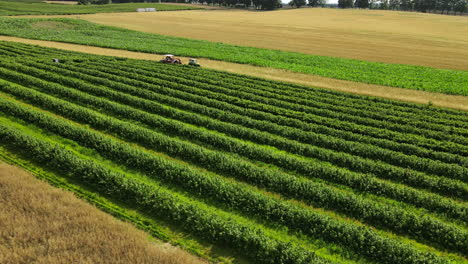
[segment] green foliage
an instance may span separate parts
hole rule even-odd
[[[319,6],[324,7],[326,3],[326,1],[324,0],[308,0],[308,6],[315,7]]]
[[[306,5],[306,3],[307,5],[306,0],[293,0],[289,2],[289,5],[294,7],[299,8]]]
[[[338,0],[338,7],[341,8],[352,8],[353,6],[353,0]]]
[[[425,176],[421,173],[411,172],[396,167],[380,164],[341,153],[332,152],[324,148],[317,148],[310,146],[305,146],[296,142],[275,137],[267,133],[259,133],[254,130],[230,126],[191,114],[187,114],[156,105],[157,101],[179,107],[185,103],[169,98],[162,100],[166,96],[160,95],[155,96],[140,89],[132,88],[136,85],[143,88],[144,84],[95,71],[74,68],[75,71],[64,71],[59,68],[44,67],[49,71],[41,73],[34,69],[15,66],[14,68],[29,74],[67,85],[100,96],[106,96],[110,99],[138,107],[150,112],[198,125],[212,128],[224,133],[263,144],[271,145],[289,152],[330,162],[336,165],[367,173],[373,173],[381,177],[395,180],[400,179],[406,183],[420,188],[425,187],[441,194],[449,193],[464,200],[468,197],[468,190],[457,182],[442,180]],[[466,173],[465,169],[453,165],[449,166],[429,160],[412,158],[395,152],[345,141],[340,141],[319,134],[302,132],[291,129],[286,130],[272,124],[268,125],[250,120],[253,126],[252,128],[260,129],[289,137],[293,139],[333,149],[341,152],[345,151],[368,158],[378,159],[398,165],[409,166],[433,173],[440,170],[440,174],[447,174],[452,172],[462,178]],[[251,146],[223,139],[215,134],[192,132],[186,128],[176,128],[175,124],[167,125],[165,131],[169,133],[177,133],[181,136],[188,135],[192,139],[196,139],[208,144],[264,161],[274,163],[287,169],[294,169],[298,167],[303,167],[303,173],[315,175],[303,161],[289,158],[280,158],[276,155],[261,153]],[[65,76],[74,76],[80,79],[120,90],[135,95],[140,95],[152,100],[151,103],[140,100],[133,100],[127,96],[106,90],[73,80],[65,79],[49,72],[61,72]],[[249,120],[246,116],[228,115],[223,118],[223,121]],[[212,112],[213,118],[222,114],[218,109],[219,114],[215,114],[216,109],[196,109],[192,107],[186,110],[201,112]],[[327,176],[336,179],[353,178],[341,174],[341,176]],[[102,78],[91,77],[77,73],[77,71],[86,72],[93,76],[98,76]],[[150,121],[150,124],[157,124],[161,130],[161,122]],[[183,98],[183,93],[173,95],[179,98]],[[159,75],[158,83],[162,83],[163,76]],[[38,85],[36,80],[25,83]],[[45,65],[33,64],[41,69]],[[168,79],[174,80],[174,75],[169,75]],[[138,76],[150,75],[149,71]],[[103,81],[107,79],[119,82]],[[126,82],[134,86],[121,84]],[[130,113],[120,114],[124,117]],[[125,76],[124,71],[118,74]],[[14,78],[10,75],[3,78]],[[113,72],[120,66],[115,66]],[[97,105],[102,109],[102,103]],[[25,78],[22,78],[21,82],[25,82]],[[413,197],[413,201],[420,200]],[[44,83],[43,87],[48,87]],[[136,119],[136,115],[131,115]]]
[[[239,185],[185,167],[178,164],[133,147],[83,127],[64,121],[59,118],[44,114],[36,110],[0,99],[0,106],[3,112],[38,126],[48,131],[73,140],[86,147],[95,149],[103,156],[121,164],[145,173],[164,182],[169,182],[177,185],[185,190],[209,200],[213,200],[244,213],[259,216],[313,236],[319,236],[326,240],[333,241],[339,241],[350,248],[368,257],[380,260],[384,263],[413,263],[407,258],[411,256],[444,263],[433,256],[418,252],[414,249],[408,248],[391,239],[381,237],[369,229],[359,226],[341,223],[329,217],[286,203],[274,198],[268,198],[258,193],[253,192]],[[430,222],[430,226],[437,226],[426,234],[437,237],[433,232],[439,230],[439,234],[447,237],[443,240],[452,242],[454,246],[463,252],[465,248],[464,242],[466,235],[460,230],[450,228],[445,230],[442,225]],[[69,108],[64,110],[75,111],[84,118],[86,118],[83,112],[78,109]],[[388,255],[395,250],[399,253],[395,256]],[[10,137],[2,139],[6,141],[15,140]],[[70,166],[62,163],[61,166]],[[132,184],[128,184],[131,189]]]
[[[17,148],[19,152],[33,160],[68,174],[80,180],[102,192],[119,198],[124,201],[138,205],[141,209],[145,209],[147,213],[161,216],[176,223],[183,223],[184,229],[190,231],[203,237],[232,247],[255,259],[257,263],[329,263],[314,254],[288,244],[279,242],[267,237],[260,231],[252,227],[236,223],[229,219],[225,219],[210,212],[180,199],[169,191],[139,182],[101,166],[92,160],[81,159],[61,146],[50,143],[27,135],[16,129],[0,124],[0,144]],[[275,262],[275,260],[281,260],[281,262]]]
[[[110,0],[78,0],[78,3],[81,5],[87,5],[92,4],[97,5],[110,4],[113,2]]]
[[[374,84],[452,94],[468,95],[468,71],[445,70],[419,66],[388,64],[329,57],[309,55],[297,53],[238,46],[211,42],[158,35],[99,25],[84,21],[68,19],[26,19],[0,18],[0,34],[37,39],[58,41],[152,53],[167,53],[193,57],[203,57],[213,59],[282,69],[340,79]],[[51,28],[37,27],[36,24],[44,21],[60,23],[60,27]]]
[[[467,256],[468,189],[466,143],[468,115],[464,112],[311,88],[197,68],[80,54],[14,43],[0,42],[0,113],[14,122],[26,123],[41,136],[35,139],[7,122],[0,124],[0,144],[15,149],[36,162],[63,172],[102,192],[136,205],[140,209],[164,218],[194,235],[234,249],[258,263],[329,263],[324,259],[299,245],[265,231],[264,225],[283,230],[306,241],[318,240],[345,248],[357,256],[379,263],[437,263],[464,262],[461,256]],[[104,163],[108,161],[147,177],[148,181],[126,175],[99,164],[98,160]],[[100,157],[91,160],[70,151],[74,144]],[[72,142],[68,147],[46,141],[49,136]],[[50,58],[60,58],[60,63],[52,63]]]
[[[111,13],[116,12],[134,12],[138,8],[144,8],[153,7],[160,11],[181,10],[198,9],[200,8],[194,7],[153,3],[136,3],[114,4],[108,4],[111,0],[80,0],[81,5],[46,4],[40,1],[32,1],[28,2],[20,1],[6,1],[2,0],[0,3],[0,16],[27,15],[48,15],[71,14]]]
[[[369,0],[355,0],[354,5],[355,7],[360,8],[368,8],[369,6]]]
[[[261,187],[266,187],[271,190],[288,196],[292,196],[299,200],[310,201],[317,205],[344,212],[351,216],[368,221],[377,225],[381,225],[382,218],[391,217],[384,222],[393,223],[387,227],[391,228],[396,225],[391,221],[398,219],[398,225],[402,226],[402,230],[413,229],[410,223],[414,222],[417,217],[402,211],[384,206],[376,207],[374,202],[362,200],[352,195],[341,194],[338,190],[334,190],[320,184],[295,179],[285,174],[258,168],[248,163],[237,160],[220,152],[215,152],[173,139],[158,133],[110,118],[105,118],[83,108],[77,108],[54,99],[45,97],[33,92],[28,92],[20,87],[3,86],[1,89],[20,96],[24,100],[81,123],[90,125],[96,129],[105,129],[109,132],[113,132],[129,141],[136,142],[148,148],[153,148],[177,158],[203,166],[207,169],[228,175]],[[138,116],[132,109],[126,109],[117,105],[105,107],[106,101],[70,91],[65,92],[65,88],[48,84],[42,84],[38,79],[35,83],[47,90],[56,90],[53,93],[61,97],[68,97],[81,98],[76,102],[82,104],[87,101],[95,101],[95,105],[99,105],[101,110],[108,108],[115,110],[111,113],[121,112],[121,116]],[[165,132],[175,132],[174,129],[185,130],[177,135],[190,134],[190,139],[201,138],[196,135],[204,132],[199,131],[188,132],[191,130],[182,125],[171,124]],[[452,209],[444,208],[443,212],[466,211],[460,218],[468,220],[468,210],[451,205]],[[164,120],[152,121],[161,125],[169,122]],[[217,135],[205,135],[215,141]],[[4,108],[6,112],[12,113],[12,109]],[[404,224],[405,215],[409,226]],[[256,155],[265,155],[257,150]],[[370,206],[372,214],[368,215]],[[236,154],[245,154],[240,151]],[[249,148],[245,144],[243,148]],[[140,117],[145,114],[139,113]]]

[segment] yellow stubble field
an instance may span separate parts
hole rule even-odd
[[[146,32],[257,47],[299,52],[303,53],[393,63],[420,65],[441,68],[468,70],[468,17],[405,12],[370,10],[343,10],[324,8],[303,8],[299,9],[263,12],[236,10],[207,10],[143,13],[119,13],[82,15],[78,17],[92,22]]]

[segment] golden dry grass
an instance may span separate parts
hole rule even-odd
[[[185,263],[192,264],[204,262],[179,249],[166,244],[157,244],[148,240],[148,235],[128,224],[120,221],[77,198],[72,194],[60,189],[55,188],[16,167],[0,163],[0,264],[33,263],[56,264],[61,263],[78,263],[82,264],[91,263],[110,264],[127,263],[153,263],[168,264]]]
[[[466,17],[405,12],[370,10],[347,10],[312,8],[263,12],[233,10],[201,10],[170,12],[142,13],[117,13],[80,15],[79,18],[98,23],[146,32],[228,43],[239,45],[300,52],[310,54],[340,57],[381,62],[420,65],[441,68],[468,70],[468,21]]]
[[[436,106],[446,107],[468,111],[468,97],[462,96],[450,95],[414,90],[374,85],[341,80],[306,74],[297,73],[285,70],[253,66],[205,59],[199,60],[203,67],[235,73],[242,74],[305,85],[354,93],[382,97],[391,99],[425,104],[431,102]],[[29,44],[33,44],[48,47],[100,55],[105,55],[137,59],[154,60],[161,60],[161,55],[127,51],[64,43],[48,41],[33,40],[14,37],[0,36],[0,40],[13,41]],[[184,62],[188,62],[188,58],[181,57]]]

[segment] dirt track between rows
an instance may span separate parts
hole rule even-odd
[[[430,102],[435,106],[446,107],[468,111],[468,97],[463,96],[451,95],[399,88],[390,87],[340,80],[322,77],[314,75],[304,74],[278,69],[269,68],[211,60],[207,59],[198,60],[204,68],[219,70],[235,73],[248,75],[310,86],[323,88],[358,94],[375,96],[410,102],[426,104]],[[88,53],[93,54],[149,60],[161,60],[161,54],[152,54],[113,49],[57,42],[34,40],[14,37],[0,36],[0,40],[17,42],[73,51]],[[189,60],[185,57],[180,57],[185,63]]]

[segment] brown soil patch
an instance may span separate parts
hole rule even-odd
[[[203,262],[181,250],[166,244],[152,242],[148,239],[148,235],[127,223],[121,222],[63,190],[55,188],[27,173],[19,168],[0,163],[0,263],[6,264],[15,263],[42,263],[47,264],[70,263],[106,263],[113,264],[142,263],[153,263],[170,264],[183,263],[194,264]]]
[[[256,47],[292,51],[310,54],[392,63],[419,65],[441,68],[468,70],[468,21],[467,17],[405,12],[370,10],[343,10],[324,8],[304,8],[299,9],[262,12],[239,10],[203,10],[145,13],[136,15],[131,13],[116,13],[80,15],[80,18],[96,23],[120,27],[145,32]]]
[[[203,67],[230,72],[260,77],[299,84],[359,94],[375,96],[404,101],[426,104],[430,102],[436,106],[446,107],[468,111],[468,97],[463,96],[451,95],[414,90],[374,85],[328,78],[313,75],[297,73],[285,70],[253,66],[205,59],[199,60]],[[0,40],[13,41],[30,44],[94,54],[149,60],[160,60],[163,56],[155,54],[141,53],[122,50],[112,49],[48,41],[33,40],[14,37],[0,36]],[[184,63],[188,62],[188,58],[181,57]]]

